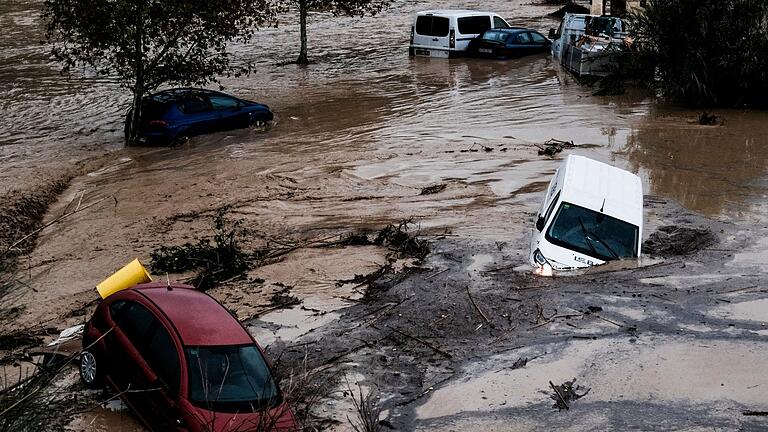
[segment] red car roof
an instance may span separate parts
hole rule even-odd
[[[176,328],[184,346],[214,346],[252,344],[253,340],[246,330],[242,327],[235,317],[228,312],[223,306],[210,296],[190,286],[171,283],[171,290],[165,282],[153,282],[153,283],[138,285],[132,288],[142,294],[159,308]]]

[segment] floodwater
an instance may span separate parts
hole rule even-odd
[[[743,211],[740,204],[761,194],[756,184],[763,178],[768,157],[768,123],[764,112],[719,111],[723,126],[705,127],[694,124],[698,112],[657,105],[643,96],[595,97],[568,77],[545,55],[505,62],[464,60],[449,61],[409,58],[405,55],[412,12],[430,7],[430,2],[398,2],[376,18],[335,19],[325,14],[311,15],[310,54],[316,63],[308,67],[281,64],[295,57],[297,36],[294,16],[282,16],[280,28],[262,30],[252,43],[232,49],[239,59],[257,62],[257,72],[248,78],[221,80],[227,91],[270,104],[280,118],[275,128],[266,135],[239,133],[198,138],[188,148],[164,151],[131,150],[127,153],[144,156],[145,166],[175,160],[186,175],[209,179],[235,159],[255,164],[276,152],[286,165],[299,158],[294,174],[333,169],[362,179],[411,186],[450,180],[490,187],[493,196],[507,200],[523,187],[540,182],[556,163],[537,159],[532,144],[555,138],[600,146],[579,152],[629,167],[643,176],[651,193],[673,198],[689,208],[709,215]],[[41,3],[10,0],[0,6],[0,117],[0,191],[26,187],[95,153],[121,148],[122,117],[128,96],[114,79],[72,78],[61,75],[42,40],[42,25],[37,11]],[[544,16],[552,8],[520,1],[464,2],[453,6],[496,10],[513,24],[529,26],[544,32],[558,23]],[[460,152],[476,144],[494,148],[493,155]],[[498,152],[504,148],[530,148],[530,152]]]
[[[256,72],[247,78],[220,79],[227,92],[268,104],[276,113],[276,122],[269,131],[242,130],[197,137],[176,148],[122,148],[122,120],[129,96],[115,79],[62,75],[41,40],[40,2],[5,0],[0,5],[0,198],[11,190],[31,191],[41,181],[53,179],[87,159],[107,154],[107,164],[76,178],[46,218],[62,214],[72,200],[81,199],[83,205],[103,201],[43,232],[26,262],[25,283],[33,288],[16,300],[25,312],[12,325],[22,326],[52,321],[63,327],[83,319],[66,313],[92,301],[96,283],[137,256],[145,258],[160,244],[178,244],[210,231],[209,214],[227,205],[232,216],[243,219],[255,238],[298,241],[361,229],[380,229],[383,225],[412,217],[426,235],[450,235],[502,242],[528,229],[539,198],[560,160],[538,157],[536,145],[551,139],[572,140],[580,147],[566,151],[585,155],[636,171],[643,179],[647,193],[674,200],[692,211],[723,219],[736,218],[765,222],[765,209],[756,203],[765,196],[768,155],[768,113],[731,110],[716,111],[723,121],[719,126],[696,125],[699,112],[666,106],[635,92],[619,97],[595,97],[544,55],[508,61],[452,60],[408,58],[407,47],[412,13],[435,6],[427,1],[398,1],[377,17],[339,18],[320,13],[310,16],[309,41],[313,64],[305,67],[285,63],[297,57],[298,29],[294,15],[281,16],[280,28],[262,29],[252,43],[231,48],[236,58],[257,63]],[[311,311],[296,308],[261,317],[253,331],[268,340],[291,339],[335,318],[332,310],[346,304],[335,299],[355,296],[348,285],[337,288],[335,281],[367,273],[385,260],[383,251],[295,252],[279,265],[262,268],[250,276],[292,286]],[[450,6],[494,10],[516,25],[534,27],[544,33],[558,23],[544,16],[555,8],[522,0],[458,1]],[[226,286],[214,294],[243,318],[264,309],[264,294],[248,299],[239,287]],[[479,254],[469,271],[479,279],[488,268],[500,265]],[[115,430],[108,414],[97,413],[87,419],[98,429]],[[422,188],[440,183],[448,185],[437,195],[421,195]],[[647,355],[651,357],[678,350],[674,340]],[[708,353],[696,350],[690,358],[704,363]],[[659,282],[674,286],[688,283],[679,277]],[[573,350],[591,355],[591,348],[573,344]]]

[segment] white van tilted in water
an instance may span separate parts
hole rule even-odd
[[[466,49],[469,41],[491,28],[510,28],[509,24],[500,16],[491,12],[482,12],[466,10],[433,10],[418,12],[415,17],[411,30],[409,52],[411,56],[424,56],[450,58],[461,56]]]
[[[643,194],[641,179],[630,172],[581,156],[569,155],[556,172],[547,189],[533,229],[530,247],[530,261],[540,274],[550,275],[553,270],[569,270],[603,264],[607,261],[622,259],[639,259],[641,252],[641,243],[643,224]]]

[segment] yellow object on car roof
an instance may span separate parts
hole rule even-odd
[[[103,300],[116,292],[132,287],[139,284],[153,281],[150,274],[137,258],[126,265],[96,286],[98,292]]]

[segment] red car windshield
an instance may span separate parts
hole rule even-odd
[[[206,409],[222,412],[254,412],[277,405],[283,401],[261,353],[255,345],[244,346],[200,347],[189,347],[185,348],[189,371],[189,398],[192,403]]]

